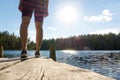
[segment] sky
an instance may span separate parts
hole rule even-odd
[[[73,36],[77,36],[87,34],[106,34],[110,32],[117,34],[120,32],[120,7],[119,9],[120,4],[120,0],[49,0],[49,16],[44,19],[43,28],[44,33],[43,34],[43,39],[48,39],[55,38],[53,39],[59,38],[63,38]],[[0,31],[8,31],[9,33],[13,33],[18,36],[20,36],[19,33],[20,26],[21,22],[21,13],[18,9],[19,0],[1,0],[0,5]],[[29,38],[34,41],[35,41],[35,36],[36,34],[34,20],[34,16],[32,16],[28,31],[28,38]]]

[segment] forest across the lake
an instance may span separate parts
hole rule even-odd
[[[71,49],[78,50],[120,50],[120,33],[118,34],[110,33],[108,34],[89,34],[85,35],[71,36],[67,38],[63,38],[51,39],[45,39],[42,41],[41,50],[49,50],[50,45],[53,45],[54,44],[56,49],[59,50]],[[0,43],[4,48],[4,50],[20,50],[21,48],[21,46],[20,37],[15,35],[14,33],[11,34],[7,31],[2,31],[4,32],[0,32]],[[34,50],[35,48],[35,42],[30,40],[30,37],[28,40],[28,50]]]

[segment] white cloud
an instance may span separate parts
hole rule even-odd
[[[102,11],[102,13],[97,16],[84,16],[84,20],[90,22],[108,22],[112,20],[112,13],[109,13],[111,12],[107,9],[106,9]]]
[[[116,34],[120,33],[120,28],[111,28],[113,29],[109,29],[99,30],[94,32],[88,33],[91,34],[107,34],[111,32],[111,33],[115,33]]]

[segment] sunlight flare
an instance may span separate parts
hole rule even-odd
[[[72,54],[77,54],[77,51],[75,50],[62,50],[63,53]]]
[[[69,24],[74,23],[77,21],[78,21],[78,11],[76,6],[72,4],[68,3],[70,4],[63,4],[57,9],[56,16],[58,20],[65,24]]]

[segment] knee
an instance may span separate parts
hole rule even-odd
[[[43,30],[42,23],[38,22],[34,23],[36,24],[36,29],[38,32],[42,32]]]
[[[27,26],[29,25],[30,21],[30,17],[25,16],[25,17],[22,18],[22,22],[21,25],[26,27]]]
[[[20,29],[20,33],[26,33],[27,32],[29,23],[27,22],[22,22],[21,25]]]
[[[42,33],[43,32],[43,28],[41,27],[39,27],[36,29],[37,33]]]
[[[29,25],[30,21],[28,20],[24,21],[24,19],[21,24],[22,26],[27,27]]]

